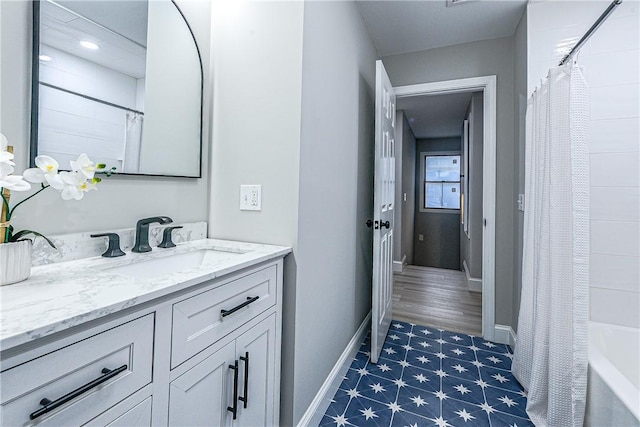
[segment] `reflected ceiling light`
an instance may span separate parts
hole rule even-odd
[[[39,60],[44,62],[48,62],[52,60],[53,59],[49,56],[44,54],[40,54],[42,55],[39,55]]]
[[[95,50],[99,49],[99,46],[95,43],[90,41],[82,40],[81,42],[80,40],[80,45],[86,48],[91,50]]]

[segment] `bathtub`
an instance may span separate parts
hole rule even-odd
[[[590,321],[589,330],[589,360],[587,402],[585,422],[585,426],[606,427],[640,426],[640,329],[618,326]]]

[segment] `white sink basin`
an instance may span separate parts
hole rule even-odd
[[[242,254],[244,252],[234,252],[209,249],[202,249],[202,250],[172,255],[160,258],[152,258],[124,265],[106,268],[102,271],[125,275],[143,279],[147,279],[176,273],[200,267],[207,264],[211,264],[230,259]]]

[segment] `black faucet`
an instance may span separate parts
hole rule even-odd
[[[102,255],[102,257],[115,257],[124,256],[125,254],[120,248],[120,241],[118,233],[103,233],[101,234],[92,234],[89,236],[93,238],[102,237],[108,237],[108,247],[106,251]]]
[[[142,219],[138,221],[136,226],[135,241],[132,251],[138,253],[148,252],[152,250],[149,244],[149,224],[154,223],[166,224],[174,222],[171,218],[164,216],[156,216],[158,217],[153,217]]]

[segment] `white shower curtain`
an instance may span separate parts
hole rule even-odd
[[[589,276],[589,203],[588,140],[587,133],[589,116],[588,89],[580,67],[569,65],[550,70],[547,78],[529,99],[527,110],[524,240],[521,300],[515,351],[512,371],[528,393],[527,412],[535,426],[568,427],[582,427],[586,397]]]
[[[141,145],[143,133],[143,126],[144,116],[140,113],[132,111],[126,111],[126,121],[125,136],[123,172],[130,173],[136,173],[140,172],[140,165]]]

